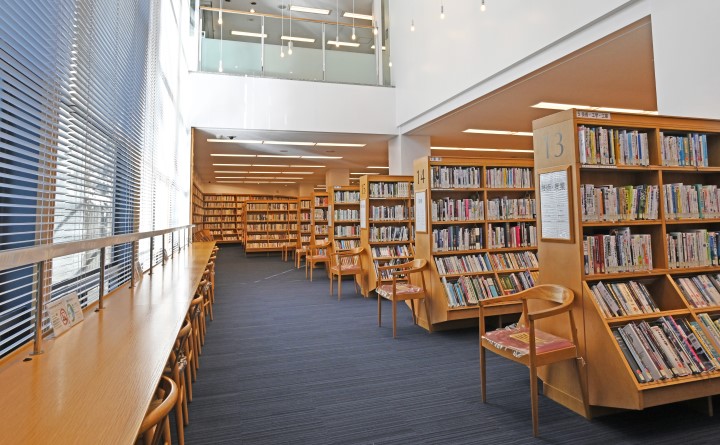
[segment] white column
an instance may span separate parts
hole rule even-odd
[[[668,115],[720,119],[720,82],[717,77],[720,72],[720,39],[717,35],[717,21],[720,16],[720,2],[713,0],[673,1],[662,0],[652,0],[651,12],[656,89],[658,110],[661,115]]]
[[[412,136],[400,135],[390,140],[388,144],[389,172],[390,175],[413,175],[413,163],[415,159],[425,156],[429,156],[431,152],[430,136]]]

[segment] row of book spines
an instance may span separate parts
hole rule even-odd
[[[474,305],[478,304],[478,301],[503,295],[503,292],[493,277],[464,276],[453,282],[443,277],[442,282],[445,289],[449,307],[454,308],[467,306],[469,304]]]
[[[488,248],[503,248],[528,247],[537,246],[537,232],[536,228],[533,224],[523,223],[519,223],[515,225],[506,224],[502,226],[488,224]]]
[[[405,257],[412,256],[412,253],[407,245],[398,245],[396,246],[372,247],[371,249],[373,257],[377,258],[381,257],[384,258],[396,256],[401,257]]]
[[[329,198],[327,197],[316,197],[314,201],[314,206],[328,206],[329,204]]]
[[[334,218],[337,220],[355,219],[359,219],[360,215],[359,210],[341,209],[336,209],[334,212]]]
[[[626,272],[631,272],[651,270],[653,266],[652,255],[651,234],[640,234],[632,235],[627,227],[617,230],[618,235],[594,235],[586,236],[583,241],[585,275]]]
[[[469,167],[431,166],[431,188],[451,188],[456,187],[483,188],[482,167]],[[490,188],[532,188],[533,184],[532,169],[528,168],[514,167],[497,167],[493,168],[487,168],[485,178],[485,187]]]
[[[410,209],[406,206],[385,206],[371,207],[370,212],[370,217],[373,219],[390,219],[405,220],[410,218]]]
[[[624,186],[596,186],[592,184],[581,184],[581,209],[583,221],[605,221],[658,219],[659,190],[658,186],[652,185]]]
[[[339,203],[346,202],[354,203],[359,202],[360,198],[360,191],[334,191],[334,201]]]
[[[352,226],[347,225],[343,226],[336,226],[334,231],[335,235],[340,237],[349,236],[360,236],[360,225],[356,225]]]
[[[666,136],[661,132],[662,147],[661,154],[663,165],[668,166],[708,166],[708,148],[707,135],[703,134],[691,133],[684,136]]]
[[[537,272],[523,271],[519,272],[514,272],[507,275],[497,275],[503,289],[504,293],[516,293],[530,288],[534,286],[538,278]]]
[[[406,198],[410,197],[410,191],[412,188],[412,183],[408,182],[371,182],[368,187],[370,198],[387,198],[389,197]]]
[[[610,283],[606,284],[601,281],[590,287],[592,295],[604,316],[608,318],[623,316],[645,314],[660,312],[660,309],[652,297],[646,286],[642,283],[634,281]]]
[[[666,235],[666,239],[668,246],[668,267],[672,269],[679,268],[706,267],[719,265],[720,261],[719,259],[720,253],[720,232],[709,232],[703,228],[692,232],[671,232]]]
[[[675,319],[671,316],[665,316],[650,323],[646,321],[632,322],[622,326],[612,328],[613,334],[627,362],[639,383],[658,381],[716,370],[720,367],[718,351],[701,327],[696,321],[683,318]]]
[[[700,184],[690,185],[686,185],[680,184],[668,184],[664,185],[665,196],[664,207],[666,218],[715,218],[720,216],[720,189],[714,185],[704,185]]]
[[[678,287],[688,303],[695,308],[702,308],[712,306],[720,306],[720,274],[706,274],[708,275],[701,274],[690,277],[679,277],[675,279]]]
[[[487,253],[474,255],[453,256],[439,257],[435,258],[436,266],[438,271],[441,275],[461,273],[486,272],[490,272],[493,271],[490,259]]]
[[[489,219],[505,219],[534,218],[536,214],[536,200],[532,198],[522,198],[518,199],[497,199],[489,200],[487,213]]]
[[[582,164],[595,165],[649,165],[649,151],[648,134],[633,130],[622,130],[599,127],[593,127],[579,126],[578,131],[578,143],[580,161]]]

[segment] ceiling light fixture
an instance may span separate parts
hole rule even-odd
[[[284,36],[285,35],[281,36],[281,40],[296,41],[301,42],[314,43],[316,39],[312,38],[308,38],[292,36]]]
[[[215,157],[256,157],[256,155],[252,154],[231,154],[215,153],[211,153],[210,156]]]
[[[293,184],[297,182],[295,181],[250,181],[242,180],[244,181],[226,180],[221,180],[216,182],[221,183],[233,183],[256,184]]]
[[[339,0],[336,0],[336,39],[334,43],[335,43],[336,48],[340,46],[339,31]]]
[[[288,41],[288,55],[292,55],[293,53],[293,43],[292,39],[290,39],[290,41]],[[290,28],[289,31],[290,37],[292,38],[292,10],[291,8],[289,13],[290,19],[289,24]]]
[[[329,15],[331,11],[328,9],[314,8],[302,6],[292,5],[290,8],[290,10],[297,12],[309,13],[323,15]]]
[[[302,175],[311,175],[315,173],[313,172],[291,171],[246,171],[248,170],[243,171],[223,170],[215,170],[214,173],[217,174],[268,174],[279,175],[283,174]]]
[[[291,158],[298,159],[302,157],[298,155],[297,155],[256,155],[257,158]]]
[[[231,33],[233,35],[249,37],[263,38],[267,38],[267,34],[261,33],[238,31],[233,30]]]
[[[263,144],[270,145],[285,145],[306,146],[313,146],[316,144],[313,142],[308,142],[286,141],[267,141],[267,140],[262,142]]]
[[[481,6],[480,8],[481,12],[485,12],[486,9],[485,0],[482,0]]]
[[[380,173],[374,172],[351,172],[350,175],[377,175]]]
[[[342,17],[348,18],[352,18],[364,20],[373,21],[373,17],[372,15],[368,15],[352,12],[345,12]]]
[[[431,147],[432,150],[462,151],[467,151],[490,152],[504,152],[527,153],[533,153],[535,150],[517,149],[489,148],[477,148],[455,147]]]
[[[389,169],[389,166],[370,166],[366,167],[369,169]]]
[[[444,9],[444,7],[443,0],[440,0],[440,7],[441,5],[440,12],[440,18],[441,20],[445,18]]]
[[[218,72],[223,74],[223,22],[222,18],[223,10],[223,5],[221,1],[220,5],[220,9],[218,23],[220,26],[220,55],[218,65]]]
[[[213,138],[209,138],[205,141],[209,142],[220,143],[224,143],[247,144],[262,144],[263,142],[264,141],[252,140],[245,140],[231,139]]]
[[[497,130],[473,129],[467,129],[462,132],[465,133],[486,134],[499,135],[504,135],[525,136],[533,136],[532,132],[513,131]]]
[[[355,0],[353,0],[352,3],[353,14],[352,17],[352,33],[351,38],[353,41],[356,40],[355,25],[355,15],[354,17],[355,11]]]
[[[255,12],[254,5],[256,5],[256,2],[252,1],[254,2],[249,3],[251,4],[250,13],[254,14]]]
[[[337,47],[341,46],[354,47],[359,47],[360,45],[359,43],[349,42],[344,42],[330,40],[326,43],[334,45]]]
[[[338,156],[301,156],[302,159],[341,159],[344,157]]]
[[[281,11],[281,35],[285,34],[284,33],[284,11],[286,7],[285,4],[284,0],[281,3],[280,7]],[[281,45],[280,58],[284,58],[285,54],[284,53],[284,41],[281,40]]]
[[[637,114],[657,115],[658,111],[634,109],[619,108],[611,107],[598,107],[583,105],[564,104],[558,103],[540,102],[530,107],[544,109],[563,110],[574,109],[595,111],[608,112],[613,112]]]
[[[329,147],[362,147],[366,146],[366,144],[354,143],[317,143],[314,145],[318,146]]]
[[[295,168],[324,168],[327,166],[323,165],[290,165],[290,167]]]

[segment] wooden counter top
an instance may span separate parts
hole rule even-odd
[[[104,309],[99,312],[85,312],[85,320],[56,340],[48,339],[43,344],[44,354],[33,357],[31,361],[23,362],[32,350],[32,345],[17,353],[0,366],[0,444],[63,444],[67,443],[110,444],[132,444],[161,375],[175,339],[214,246],[214,242],[196,242],[176,253],[166,265],[153,267],[153,275],[145,274],[132,291],[128,283],[107,296]]]

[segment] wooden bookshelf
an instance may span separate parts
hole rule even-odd
[[[193,230],[193,234],[200,231],[204,229],[204,222],[203,218],[205,209],[204,208],[204,196],[202,192],[195,183],[193,183],[192,190],[191,215],[191,220],[194,225]]]
[[[293,248],[297,245],[298,233],[298,218],[299,204],[297,198],[287,200],[257,200],[247,201],[245,207],[245,230],[246,234],[245,249],[246,253],[260,252],[281,251],[285,248]]]
[[[345,250],[360,246],[360,190],[359,186],[335,186],[329,195],[330,201],[329,213],[330,215],[329,223],[332,242],[335,250]]]
[[[415,211],[416,215],[425,213],[426,231],[418,230],[415,236],[415,256],[429,261],[430,315],[421,306],[421,322],[436,324],[467,319],[478,319],[478,307],[473,297],[481,299],[508,294],[533,285],[537,272],[534,204],[535,192],[532,174],[532,159],[472,159],[448,157],[426,157],[415,160],[414,194],[425,192],[426,207],[424,212]],[[515,304],[494,306],[492,314],[499,315],[520,312],[520,307]],[[463,300],[457,297],[461,292],[464,296]],[[461,238],[469,242],[455,242]]]
[[[720,184],[720,121],[567,110],[533,122],[535,154],[535,182],[539,185],[541,173],[548,188],[554,179],[567,177],[569,224],[567,228],[552,221],[564,199],[547,198],[543,205],[541,192],[537,208],[548,207],[545,215],[540,211],[539,236],[546,225],[546,236],[539,239],[540,283],[562,284],[576,292],[574,314],[579,336],[579,350],[586,364],[579,382],[572,363],[553,364],[539,372],[546,395],[580,414],[593,416],[614,408],[637,410],[668,403],[706,397],[720,393],[720,371],[716,370],[662,379],[649,379],[638,374],[624,355],[622,341],[616,340],[614,329],[642,322],[655,323],[662,317],[672,317],[682,323],[700,323],[700,334],[706,335],[710,347],[720,351],[720,345],[701,322],[701,313],[720,316],[720,303],[699,307],[682,291],[682,279],[718,271],[717,260],[703,261],[703,249],[687,248],[694,254],[691,261],[676,262],[672,238],[673,232],[685,232],[695,236],[703,230],[715,233],[720,229],[716,216],[683,211],[670,213],[668,202],[675,206],[673,184],[702,184],[711,188]],[[623,314],[608,312],[609,301],[595,295],[600,286],[629,286],[631,281],[644,284],[659,312]],[[641,199],[631,212],[610,212],[613,200],[604,200],[601,213],[596,211],[592,192],[596,186],[606,187],[600,194],[606,196],[611,188],[656,186],[658,190],[656,213]],[[684,149],[681,157],[690,160],[689,165],[679,166],[671,153],[673,140],[690,134],[708,142],[697,157]],[[625,240],[630,231],[633,243],[645,242],[651,257],[637,248],[627,255],[617,254],[613,248],[591,249],[597,239]],[[609,150],[598,150],[600,155],[591,155],[586,147],[599,149],[605,145],[601,140],[607,130],[612,130],[608,137]],[[581,384],[587,391],[591,412],[584,413],[580,394]],[[539,323],[538,327],[551,333],[564,334],[561,327]],[[628,300],[620,292],[619,303]],[[628,140],[630,149],[624,149]]]
[[[326,192],[314,192],[312,196],[312,231],[311,238],[313,243],[323,242],[329,238],[328,218],[329,210],[329,194]]]
[[[299,213],[297,245],[297,248],[302,248],[308,246],[312,241],[312,201],[313,203],[312,197],[299,197]]]
[[[240,196],[236,195],[220,194],[204,194],[203,228],[210,231],[216,241],[221,243],[226,242],[236,243],[241,241],[240,234],[240,227],[243,223],[242,217]]]
[[[363,203],[360,209],[365,211],[361,216],[365,221],[361,225],[361,243],[367,253],[365,267],[366,279],[362,286],[366,294],[383,283],[388,283],[393,280],[388,276],[381,276],[378,272],[378,266],[382,266],[403,263],[413,259],[413,250],[414,217],[412,193],[413,176],[383,175],[369,175],[360,177],[360,198]]]

